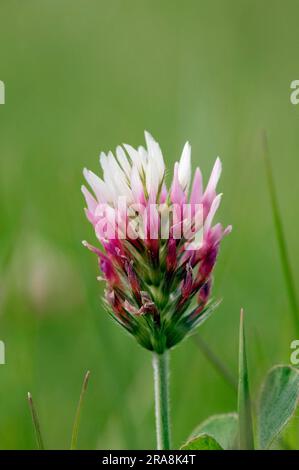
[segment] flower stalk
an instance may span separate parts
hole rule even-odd
[[[170,428],[169,405],[169,352],[166,351],[162,354],[153,353],[154,384],[155,404],[156,428],[157,446],[157,450],[169,450],[171,445],[170,442]]]

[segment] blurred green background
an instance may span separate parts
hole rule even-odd
[[[83,212],[84,203],[80,190],[83,166],[98,172],[98,153],[114,148],[120,143],[143,144],[143,129],[149,130],[160,143],[168,166],[178,159],[184,142],[188,139],[192,145],[194,167],[200,164],[206,181],[216,156],[221,155],[224,169],[220,184],[224,197],[219,217],[224,224],[233,223],[233,232],[223,243],[215,276],[214,296],[224,299],[218,311],[200,330],[200,334],[233,373],[237,372],[238,317],[241,305],[246,311],[249,357],[252,387],[254,391],[268,367],[277,362],[289,362],[290,341],[296,339],[277,247],[260,141],[261,129],[267,129],[273,167],[295,280],[299,280],[298,237],[299,108],[290,103],[290,82],[298,78],[298,26],[299,4],[297,0],[187,0],[183,2],[148,0],[0,0],[0,78],[6,84],[6,104],[0,107],[0,210],[1,214],[0,275],[0,339],[5,342],[7,364],[0,366],[0,449],[35,449],[34,434],[26,401],[26,392],[31,391],[38,408],[47,448],[67,448],[70,443],[71,428],[84,373],[90,368],[91,377],[84,407],[79,437],[79,448],[155,448],[151,356],[111,322],[101,306],[102,286],[96,281],[97,265],[95,257],[82,247],[81,239],[96,240]],[[172,430],[174,446],[178,446],[201,420],[212,414],[236,409],[236,397],[233,390],[213,368],[190,337],[173,351],[171,381]],[[290,441],[299,448],[296,418],[291,425]]]

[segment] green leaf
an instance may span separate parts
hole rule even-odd
[[[31,393],[29,392],[27,398],[28,396],[28,402],[31,413],[33,425],[34,426],[37,444],[39,450],[44,450],[44,445],[41,430],[40,424],[38,416],[35,405],[34,404]]]
[[[269,152],[266,132],[263,132],[263,153],[266,169],[272,212],[279,251],[283,272],[288,293],[289,301],[293,316],[295,329],[299,334],[299,318],[298,316],[299,308],[294,279],[289,257],[287,243],[284,232],[282,218],[277,196],[277,190],[275,184]]]
[[[251,404],[249,387],[249,383],[246,352],[245,336],[244,323],[244,314],[243,309],[241,309],[240,320],[239,343],[239,374],[238,397],[239,432],[239,448],[242,450],[250,450],[254,449],[254,443],[251,409]]]
[[[180,449],[183,450],[223,450],[223,449],[215,439],[207,434],[202,434],[190,440],[185,443]]]
[[[84,378],[80,396],[79,401],[77,408],[75,417],[72,431],[71,444],[71,450],[73,450],[77,449],[77,445],[79,429],[81,414],[83,402],[85,394],[87,388],[90,375],[90,371],[87,371]]]
[[[203,433],[208,435],[214,438],[224,450],[232,449],[236,447],[238,431],[238,417],[237,413],[228,413],[224,414],[215,415],[210,417],[199,425],[194,431],[190,437],[190,439],[194,438]]]
[[[268,373],[262,386],[259,403],[258,412],[258,438],[260,448],[265,449],[269,447],[275,438],[279,434],[295,412],[299,397],[299,371],[291,366],[285,365],[279,365],[272,368]]]
[[[204,340],[201,336],[197,334],[194,338],[194,341],[205,357],[223,378],[234,390],[236,393],[238,387],[237,380],[227,367],[225,361],[222,360],[214,351]]]

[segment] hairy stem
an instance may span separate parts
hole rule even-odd
[[[157,444],[157,450],[170,450],[170,435],[169,412],[169,352],[166,351],[162,354],[153,353],[153,357],[154,379],[155,401],[156,428]]]

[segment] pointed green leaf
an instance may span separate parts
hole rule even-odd
[[[237,413],[229,413],[216,415],[210,417],[206,420],[201,423],[194,431],[190,437],[190,439],[194,438],[203,433],[207,434],[215,439],[219,444],[222,448],[226,450],[236,448],[238,431],[238,417]]]
[[[296,409],[299,397],[299,371],[291,366],[285,365],[280,365],[272,368],[268,373],[262,387],[259,403],[258,416],[258,436],[260,448],[265,449],[269,447],[275,438],[282,430],[293,415]]]
[[[202,434],[190,440],[184,444],[181,448],[181,450],[223,450],[223,449],[215,439],[207,434]]]
[[[38,416],[32,397],[31,393],[28,392],[28,397],[27,395],[29,407],[31,412],[32,420],[35,431],[36,438],[37,444],[39,450],[44,450],[44,445],[41,430],[40,424]]]
[[[251,405],[248,373],[246,353],[245,335],[244,324],[244,313],[242,308],[240,316],[239,348],[239,375],[238,398],[239,431],[239,445],[240,449],[254,449],[253,428],[252,424]]]

